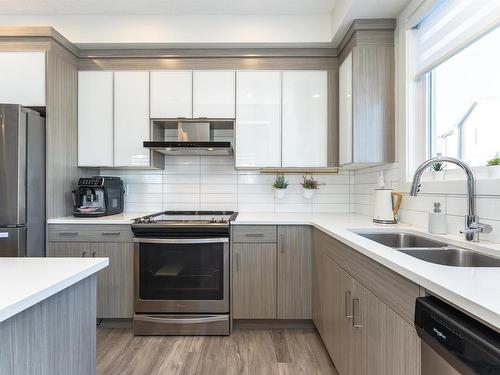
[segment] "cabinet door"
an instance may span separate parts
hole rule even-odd
[[[313,243],[312,256],[312,317],[314,324],[323,340],[325,342],[325,326],[324,322],[325,318],[325,300],[326,276],[324,255],[322,250]]]
[[[48,257],[88,257],[92,256],[92,243],[76,242],[48,242],[47,250],[46,255]]]
[[[289,71],[283,72],[282,115],[282,167],[327,167],[327,93],[327,71]]]
[[[352,310],[353,278],[348,274],[329,257],[325,255],[324,260],[325,284],[324,293],[322,297],[325,301],[325,319],[324,323],[325,335],[324,339],[325,345],[330,354],[333,361],[340,374],[356,374],[353,360],[355,356],[355,342],[353,333],[352,318]]]
[[[92,256],[109,258],[109,266],[101,271],[97,274],[97,318],[131,318],[133,315],[133,243],[95,243],[92,247]]]
[[[192,71],[150,71],[150,114],[151,118],[192,118]]]
[[[146,167],[150,165],[150,152],[143,147],[143,142],[149,139],[149,76],[148,72],[142,71],[122,71],[114,73],[114,165],[117,167]]]
[[[95,71],[78,71],[78,166],[89,167],[113,167],[113,72]]]
[[[352,125],[352,119],[353,115],[352,110],[352,51],[344,60],[339,69],[339,164],[344,165],[352,163],[352,134],[353,130]]]
[[[248,72],[237,72],[236,115],[236,127],[235,136],[236,140],[235,151],[235,162],[237,167],[281,167],[281,72],[252,71]]]
[[[0,103],[20,104],[24,106],[46,106],[46,100],[45,95],[46,91],[45,66],[45,52],[0,52]]]
[[[411,326],[367,289],[356,281],[355,283],[353,319],[354,325],[354,335],[356,343],[354,364],[356,374],[384,375],[389,374],[408,374],[415,375],[420,374],[420,341],[415,329]]]
[[[233,280],[232,294],[233,312],[233,318],[238,319],[276,319],[276,244],[256,243],[240,244],[233,244],[232,252],[234,257],[232,270]]]
[[[278,233],[277,274],[277,319],[311,319],[311,227],[294,225],[292,226],[278,226]]]
[[[203,117],[212,118],[235,118],[235,75],[234,71],[193,71],[193,118],[199,118]]]

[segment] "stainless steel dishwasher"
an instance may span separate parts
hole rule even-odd
[[[442,375],[467,374],[500,374],[500,333],[490,328],[439,299],[432,296],[416,298],[415,323],[418,334],[422,340],[422,350],[421,354],[422,366],[421,375],[437,374]]]

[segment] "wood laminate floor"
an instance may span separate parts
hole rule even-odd
[[[313,329],[260,329],[236,328],[231,336],[196,337],[190,336],[134,336],[130,328],[109,328],[97,327],[97,375],[118,374],[122,375],[129,374],[143,375],[158,374],[171,375],[182,374],[217,375],[221,374],[266,375],[294,375],[298,374],[317,375],[338,375],[317,332]]]

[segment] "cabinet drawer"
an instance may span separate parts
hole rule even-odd
[[[49,225],[48,234],[48,241],[59,242],[132,242],[132,233],[129,225]]]
[[[240,226],[232,226],[232,241],[236,243],[259,243],[257,242],[276,243],[276,226],[263,226],[251,225],[247,226],[244,225]]]

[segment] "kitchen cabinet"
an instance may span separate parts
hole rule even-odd
[[[233,277],[232,288],[232,314],[234,319],[276,319],[276,243],[237,243],[232,246],[233,261],[232,262],[232,273]]]
[[[97,318],[131,318],[133,314],[133,243],[101,243],[79,242],[49,242],[47,252],[47,257],[104,257],[109,258],[109,266],[101,271],[97,274]]]
[[[237,85],[236,98],[235,167],[281,167],[281,72],[272,71],[238,71],[236,75]]]
[[[388,276],[376,270],[377,278],[373,278],[366,284],[360,282],[336,262],[333,257],[348,266],[350,262],[363,266],[340,249],[335,249],[336,241],[332,239],[324,241],[328,235],[319,235],[315,231],[313,272],[315,276],[313,287],[319,289],[313,292],[313,319],[334,363],[340,374],[420,374],[420,350],[419,339],[414,327],[370,290]],[[373,266],[368,266],[369,271],[373,271]],[[352,268],[355,274],[360,271]]]
[[[114,73],[114,106],[113,110],[114,116],[114,167],[150,167],[150,150],[143,148],[143,142],[149,139],[150,130],[149,109],[149,73],[146,71],[118,71]]]
[[[110,265],[97,274],[97,317],[104,318],[129,318],[133,316],[133,243],[93,243],[91,249],[95,257],[104,257],[109,258]]]
[[[109,266],[97,273],[97,318],[131,318],[133,314],[133,250],[132,235],[129,225],[82,225],[70,224],[66,225],[48,224],[48,238],[47,257],[104,257],[109,258]]]
[[[307,226],[292,225],[290,226],[278,226],[277,276],[277,319],[311,319],[312,315],[311,308],[311,227]]]
[[[192,118],[192,99],[193,95],[192,78],[192,71],[167,71],[150,71],[150,118]]]
[[[207,70],[205,71],[193,71],[193,118],[235,118],[235,71],[217,71]]]
[[[339,161],[340,165],[354,168],[368,165],[393,162],[395,157],[394,148],[394,47],[390,45],[378,45],[370,46],[356,45],[349,53],[345,52],[345,57],[339,68]]]
[[[103,71],[78,71],[78,166],[83,167],[113,167],[113,72]]]
[[[0,103],[20,104],[26,106],[42,107],[46,106],[46,59],[45,52],[39,51],[28,52],[20,51],[16,52],[0,52]]]
[[[285,71],[282,76],[282,167],[327,167],[328,133],[327,129],[328,119],[328,84],[326,71]]]

